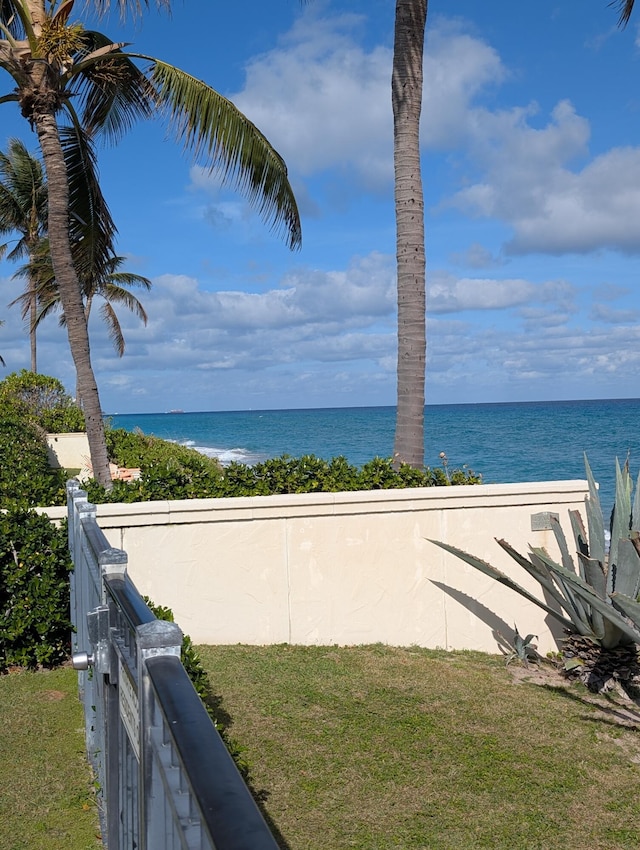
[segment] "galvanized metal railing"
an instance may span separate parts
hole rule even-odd
[[[76,481],[67,483],[70,552],[74,565],[71,581],[71,615],[75,627],[73,664],[79,671],[79,693],[84,706],[87,754],[95,771],[103,841],[112,850],[278,850],[276,842],[192,684],[179,658],[183,635],[176,624],[158,620],[141,597],[127,573],[127,554],[110,546],[96,519],[96,510]]]

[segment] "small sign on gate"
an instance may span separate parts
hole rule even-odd
[[[119,674],[118,681],[119,711],[122,722],[137,759],[140,760],[139,725],[139,707],[138,696],[128,671],[119,657]]]

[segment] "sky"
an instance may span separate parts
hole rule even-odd
[[[276,0],[221,4],[203,0],[177,1],[170,16],[155,11],[124,27],[114,14],[100,22],[100,30],[142,52],[179,66],[225,95],[258,126],[285,160],[302,215],[302,250],[291,252],[239,195],[187,155],[160,120],[137,125],[117,147],[99,147],[100,182],[119,231],[117,249],[126,269],[151,279],[152,290],[137,292],[149,316],[147,324],[120,308],[126,351],[119,359],[96,309],[90,323],[92,357],[104,410],[110,413],[394,405],[396,396],[395,234],[390,86],[394,8],[393,0]],[[521,1],[515,6],[502,0],[430,1],[428,10],[421,137],[427,260],[427,400],[428,404],[640,397],[640,290],[637,285],[640,244],[640,10],[623,31],[608,0]],[[0,352],[7,366],[0,375],[30,367],[28,337],[17,307],[7,307],[24,286],[12,278],[17,266],[0,261]],[[61,379],[71,393],[76,381],[64,330],[49,316],[38,332],[39,369]],[[36,139],[13,104],[0,105],[0,145],[18,135],[36,152]],[[0,77],[0,96],[12,88],[9,76]]]

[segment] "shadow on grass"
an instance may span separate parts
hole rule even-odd
[[[213,691],[208,675],[203,673],[203,691],[201,697],[223,740],[241,775],[272,834],[280,850],[291,850],[291,847],[271,817],[266,807],[270,792],[266,789],[259,789],[255,787],[251,773],[250,767],[243,755],[243,749],[229,733],[229,731],[233,725],[233,719],[223,706],[223,697]]]
[[[640,731],[640,706],[634,704],[627,706],[615,701],[613,697],[606,695],[597,696],[591,693],[585,688],[584,693],[562,685],[554,685],[545,683],[538,685],[544,689],[586,707],[595,708],[605,716],[600,718],[592,714],[586,715],[582,718],[593,723],[599,723],[618,728],[623,727],[631,731]]]

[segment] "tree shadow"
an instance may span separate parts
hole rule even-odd
[[[265,807],[271,793],[266,789],[256,787],[249,765],[244,757],[241,745],[230,735],[229,731],[233,725],[233,717],[225,708],[223,704],[223,697],[213,691],[208,674],[203,672],[204,679],[202,685],[201,697],[225,745],[271,832],[280,850],[293,850]]]

